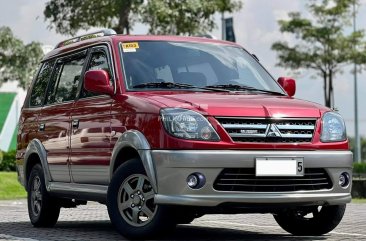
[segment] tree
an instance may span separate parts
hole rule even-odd
[[[132,26],[135,22],[140,21],[150,26],[150,33],[169,34],[195,34],[210,31],[215,27],[214,18],[214,13],[224,11],[231,12],[240,8],[241,4],[240,0],[212,0],[208,1],[194,0],[152,0],[148,1],[140,0],[85,0],[81,1],[69,0],[50,0],[46,5],[44,12],[45,19],[50,22],[49,27],[56,29],[56,32],[63,34],[74,35],[79,29],[87,30],[92,27],[113,28],[118,33],[124,33],[129,34]]]
[[[155,0],[153,1],[146,1],[143,5],[141,9],[142,22],[148,24],[150,27],[149,32],[152,34],[167,34],[178,35],[185,34],[192,35],[209,32],[215,27],[214,14],[218,12],[232,12],[239,9],[243,6],[240,1],[226,0],[213,0],[209,1],[191,0]]]
[[[298,43],[290,46],[289,42],[282,41],[276,42],[272,45],[272,49],[278,53],[279,61],[278,66],[288,68],[293,70],[304,69],[314,70],[317,74],[323,78],[324,86],[324,95],[325,105],[329,107],[334,107],[333,79],[337,73],[341,72],[345,65],[355,61],[360,64],[366,62],[366,51],[363,31],[359,31],[349,34],[345,34],[345,28],[350,26],[352,14],[353,14],[352,7],[356,0],[327,0],[315,1],[313,0],[306,6],[312,15],[310,19],[303,18],[300,13],[296,12],[289,13],[289,20],[279,20],[280,32],[293,34]]]
[[[58,33],[69,35],[74,35],[79,29],[87,30],[92,27],[113,28],[116,32],[129,34],[131,27],[136,20],[136,15],[134,14],[138,11],[138,7],[142,4],[143,0],[77,0],[79,1],[71,0],[50,0],[46,5],[44,12],[45,19],[50,21],[49,28],[55,28]]]
[[[22,88],[26,88],[28,86],[43,55],[43,52],[40,43],[34,42],[25,45],[22,41],[14,36],[10,28],[6,27],[0,27],[0,85],[5,82],[11,80],[17,80]]]

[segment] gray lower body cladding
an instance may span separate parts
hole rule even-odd
[[[352,175],[352,153],[348,151],[255,151],[233,150],[154,150],[150,152],[155,166],[158,189],[158,193],[155,198],[155,201],[160,204],[215,207],[214,206],[229,204],[250,205],[258,204],[269,205],[335,205],[347,203],[351,201],[351,185],[345,188],[341,187],[338,183],[340,174],[346,172]],[[219,190],[215,189],[215,182],[220,175],[224,170],[245,169],[251,169],[255,170],[256,158],[283,159],[302,159],[305,170],[323,170],[327,177],[330,186],[322,186],[317,190],[273,191],[269,190],[261,191],[237,191],[239,190],[227,191]],[[192,189],[188,187],[186,182],[187,176],[195,172],[202,173],[206,178],[206,183],[201,189]]]

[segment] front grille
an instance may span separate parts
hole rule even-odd
[[[220,191],[254,192],[280,192],[303,191],[312,191],[332,188],[332,182],[326,171],[320,168],[309,168],[305,169],[304,176],[288,177],[260,177],[255,175],[255,168],[228,168],[223,170],[214,182],[214,189]]]
[[[220,123],[223,126],[234,142],[271,142],[294,143],[311,142],[314,134],[316,119],[251,119],[245,118],[223,117],[218,117],[217,119]]]

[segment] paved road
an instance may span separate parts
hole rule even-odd
[[[278,227],[271,215],[265,214],[223,215],[206,215],[196,220],[190,225],[180,225],[175,233],[169,236],[164,238],[164,240],[252,240],[294,240],[298,241],[307,240],[366,240],[366,204],[350,204],[342,223],[330,234],[320,237],[295,237],[288,234]],[[126,240],[116,232],[109,221],[106,207],[97,203],[93,203],[73,209],[62,209],[59,221],[54,228],[43,229],[33,228],[28,219],[26,204],[25,200],[19,201],[0,201],[0,240],[26,241],[47,240],[63,240],[68,241],[75,240],[79,241],[110,240]]]

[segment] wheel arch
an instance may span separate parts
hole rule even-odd
[[[29,177],[32,167],[38,163],[41,164],[44,174],[46,187],[48,190],[48,185],[51,180],[52,180],[48,166],[47,157],[47,152],[40,140],[36,139],[33,139],[28,145],[25,153],[24,162],[24,184],[26,188],[27,186]]]
[[[115,145],[113,150],[112,155],[110,166],[110,180],[113,175],[115,170],[122,164],[126,161],[132,158],[137,157],[141,159],[143,165],[148,177],[151,181],[152,186],[155,192],[157,192],[157,184],[155,167],[152,159],[150,146],[145,136],[140,132],[136,130],[128,130],[121,135],[117,141]]]

